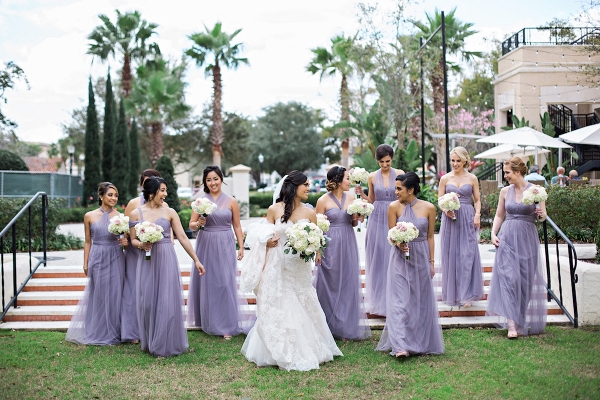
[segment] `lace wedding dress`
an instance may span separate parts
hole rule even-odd
[[[248,360],[260,366],[276,365],[285,370],[298,370],[305,371],[319,368],[320,363],[331,361],[333,357],[343,355],[337,346],[326,322],[326,318],[318,301],[316,291],[312,285],[311,263],[306,263],[296,254],[284,254],[285,230],[293,224],[290,220],[285,224],[277,220],[275,225],[265,223],[256,228],[256,240],[242,267],[241,288],[244,292],[254,290],[257,295],[257,319],[254,326],[250,331],[241,350]],[[278,247],[272,248],[266,253],[266,241],[272,237],[281,237]]]

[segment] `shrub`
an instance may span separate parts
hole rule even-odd
[[[7,150],[0,149],[0,170],[23,171],[29,171],[29,169],[24,161],[20,156],[15,153],[11,152]]]
[[[548,188],[548,198],[546,205],[548,214],[551,218],[565,234],[571,228],[586,229],[591,232],[597,230],[597,221],[600,221],[600,207],[598,207],[598,200],[600,197],[600,186],[581,186],[577,187],[565,187],[567,188],[554,187]]]
[[[600,264],[600,221],[599,221],[597,226],[595,238],[596,249],[595,262]]]
[[[83,223],[83,220],[86,213],[91,210],[90,208],[78,207],[74,207],[72,208],[67,208],[62,210],[62,214],[61,223]]]
[[[482,226],[491,226],[493,222],[498,204],[499,198],[499,191],[489,194],[480,196],[481,204],[480,219]]]
[[[178,186],[174,178],[174,168],[172,162],[170,158],[166,156],[163,156],[158,159],[155,168],[161,175],[165,182],[167,186],[167,196],[165,202],[173,209],[178,212],[180,211],[180,204],[179,199],[177,193]]]
[[[188,230],[189,229],[189,225],[191,218],[192,214],[192,210],[191,208],[187,208],[178,212],[178,214],[184,230]]]

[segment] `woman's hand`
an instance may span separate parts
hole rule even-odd
[[[353,215],[353,220],[356,221],[360,222],[364,222],[364,215],[354,214]]]
[[[149,242],[141,242],[141,249],[145,251],[151,251],[151,249],[153,245],[153,243]]]
[[[204,227],[206,224],[206,218],[202,216],[199,216],[197,221],[196,222],[196,228],[199,229],[200,227]]]
[[[84,264],[83,269],[85,276],[88,276],[88,268],[86,264],[85,266]]]
[[[321,264],[322,258],[320,253],[317,253],[315,257],[315,265],[320,266]]]
[[[201,264],[199,260],[197,261],[195,261],[195,265],[198,272],[200,276],[203,276],[205,273],[205,269],[203,265]]]
[[[118,241],[121,247],[127,247],[129,243],[127,237],[127,235],[123,235],[125,236],[122,238],[119,237]]]
[[[453,219],[455,218],[455,214],[454,211],[444,211],[444,212],[448,218]]]
[[[496,247],[498,247],[500,243],[500,241],[497,236],[493,233],[491,234],[491,238],[492,244]]]
[[[435,275],[435,271],[434,264],[433,262],[429,263],[431,264],[430,269],[431,278],[433,278]]]
[[[278,239],[269,239],[266,244],[267,249],[277,247],[279,242],[280,238],[276,238]]]
[[[356,185],[355,188],[355,194],[361,197],[364,193],[362,188],[361,185]]]
[[[405,253],[409,251],[410,249],[408,243],[398,243],[396,246],[403,252]]]
[[[547,213],[540,207],[541,208],[536,208],[535,213],[537,216],[538,221],[540,221],[540,222],[545,220],[547,216]]]
[[[244,248],[243,246],[238,250],[238,254],[237,259],[238,261],[243,259],[244,253]]]
[[[479,229],[480,227],[480,216],[477,212],[474,217],[473,224],[474,222],[474,227],[475,229]]]

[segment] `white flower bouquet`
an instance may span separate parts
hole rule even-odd
[[[438,205],[442,211],[446,212],[449,211],[455,211],[460,209],[460,203],[459,198],[457,194],[452,192],[449,192],[438,198]],[[452,221],[456,221],[456,217],[454,217]]]
[[[358,168],[354,168],[349,171],[349,178],[350,182],[354,185],[359,185],[364,184],[368,182],[369,174],[370,173],[363,168],[357,167]]]
[[[317,225],[324,233],[328,231],[330,227],[330,223],[328,220],[326,215],[318,213],[317,215],[316,213],[317,221]]]
[[[523,196],[522,201],[525,204],[530,205],[535,203],[535,209],[539,208],[539,202],[543,202],[547,200],[548,196],[546,190],[542,187],[537,185],[533,185],[523,192]]]
[[[413,240],[418,237],[419,233],[418,229],[412,223],[408,222],[399,222],[388,231],[388,241],[392,246],[396,246],[400,243],[407,243]],[[410,259],[409,251],[405,251],[405,256],[407,260],[411,260]]]
[[[201,216],[206,217],[210,214],[217,209],[217,205],[205,197],[201,197],[203,198],[199,198],[192,202],[191,206],[192,210],[198,214],[203,215]],[[200,230],[204,230],[204,226],[200,226]]]
[[[347,209],[347,213],[351,215],[356,214],[361,215],[367,217],[373,212],[374,206],[370,203],[359,198],[355,200],[350,203]],[[359,223],[357,231],[360,232],[361,228],[360,223]]]
[[[125,214],[121,213],[113,217],[109,220],[108,231],[112,234],[117,235],[121,238],[124,238],[125,233],[129,232],[129,217],[123,216]],[[121,246],[121,250],[123,250],[123,246]]]
[[[329,239],[316,224],[308,222],[298,222],[286,230],[286,234],[287,240],[285,244],[286,248],[283,252],[288,255],[290,251],[294,254],[298,254],[306,263],[314,259],[317,253],[323,254],[323,250],[328,246]]]
[[[138,240],[142,242],[146,242],[153,243],[157,242],[163,238],[163,228],[159,225],[147,221],[143,221],[135,225],[135,229]],[[151,257],[151,250],[145,252],[145,259],[150,261]]]

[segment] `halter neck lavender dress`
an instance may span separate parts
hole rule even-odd
[[[547,302],[544,284],[542,267],[539,256],[539,238],[535,223],[535,205],[526,205],[515,200],[515,194],[514,185],[510,185],[505,201],[506,217],[498,235],[500,244],[496,252],[488,300],[487,315],[498,316],[497,327],[506,329],[507,319],[514,320],[519,335],[538,334],[544,331],[547,317]],[[532,185],[528,183],[527,188]]]
[[[460,209],[455,212],[456,222],[449,218],[442,212],[440,232],[441,257],[442,275],[442,300],[449,305],[463,305],[483,298],[483,283],[481,262],[478,245],[479,234],[473,223],[475,211],[471,203],[473,191],[472,185],[464,184],[460,188],[448,183],[446,187],[446,193],[459,193]]]
[[[188,325],[201,327],[204,332],[213,335],[236,335],[243,332],[247,333],[253,324],[254,316],[240,313],[240,307],[247,304],[245,297],[239,296],[236,282],[237,268],[237,256],[234,233],[232,229],[232,211],[228,208],[234,198],[222,192],[216,200],[208,193],[204,196],[217,204],[217,209],[207,216],[205,230],[199,230],[196,241],[196,253],[199,259],[206,269],[205,275],[200,277],[193,267],[189,288],[187,321]]]
[[[332,239],[324,253],[321,264],[317,269],[316,276],[316,290],[319,301],[325,314],[327,323],[333,336],[340,339],[360,340],[369,337],[371,333],[368,324],[365,311],[361,310],[359,253],[354,230],[352,226],[352,218],[343,207],[346,199],[346,193],[342,195],[341,204],[332,193],[328,193],[337,206],[324,212],[330,223],[330,228],[326,235]]]
[[[155,356],[166,357],[180,354],[186,352],[188,347],[188,341],[183,310],[183,290],[180,271],[175,250],[170,238],[171,226],[169,221],[161,217],[154,222],[163,228],[163,239],[153,244],[151,251],[151,259],[147,260],[143,257],[139,257],[138,262],[136,286],[138,320],[141,349]],[[140,221],[144,221],[142,211],[139,207]],[[134,225],[139,221],[130,221],[130,225]]]
[[[375,195],[374,210],[368,219],[368,223],[365,241],[366,241],[365,269],[367,310],[369,313],[382,316],[386,316],[386,296],[387,272],[391,248],[387,240],[388,227],[387,212],[389,204],[397,199],[395,193],[395,185],[396,173],[394,169],[391,169],[387,188],[385,188],[383,178],[380,169],[376,172],[374,177],[373,188]]]
[[[66,340],[75,343],[89,345],[113,345],[121,342],[121,303],[124,274],[125,259],[120,247],[117,236],[108,232],[111,208],[109,212],[103,211],[102,217],[90,226],[92,243],[88,259],[88,281],[83,295],[71,320],[66,336]]]
[[[427,239],[428,229],[428,222],[427,218],[415,216],[412,207],[419,200],[415,201],[407,206],[397,221],[404,221],[413,223],[419,231],[419,236],[409,243],[410,249],[410,260],[406,260],[404,253],[397,248],[386,243],[392,250],[389,263],[387,291],[388,295],[386,324],[376,350],[383,351],[391,350],[390,354],[394,355],[399,352],[406,351],[408,355],[415,354],[444,354],[444,346],[441,327],[438,321],[439,315],[430,272],[430,251]]]

